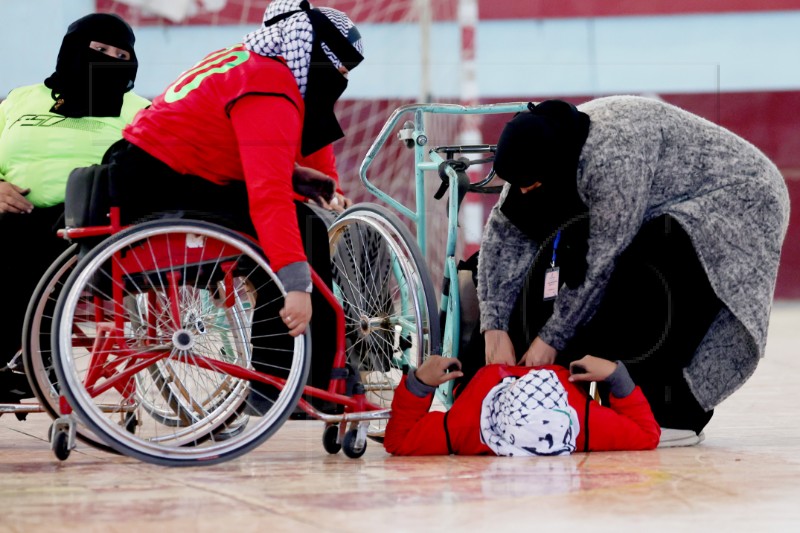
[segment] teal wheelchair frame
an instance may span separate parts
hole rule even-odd
[[[508,103],[468,106],[449,104],[413,104],[400,107],[394,111],[369,149],[359,169],[360,179],[368,190],[377,198],[390,206],[410,221],[416,230],[416,241],[420,250],[426,250],[427,244],[426,223],[427,201],[425,190],[426,173],[439,173],[442,180],[448,191],[448,222],[441,297],[439,304],[439,323],[441,334],[441,345],[430,344],[430,353],[440,354],[446,357],[458,357],[461,319],[457,269],[456,249],[458,240],[458,215],[463,197],[468,192],[484,192],[494,175],[491,170],[485,178],[471,183],[465,172],[470,163],[469,159],[454,159],[455,154],[494,153],[495,146],[487,144],[427,147],[429,141],[425,126],[425,114],[464,115],[512,114],[527,110],[527,102]],[[414,150],[415,170],[415,205],[413,209],[404,205],[378,187],[370,180],[368,172],[378,153],[390,138],[402,120],[409,114],[413,114],[413,120],[404,123],[398,137]],[[438,398],[447,406],[452,403],[451,387],[441,387]],[[471,161],[477,163],[487,163],[493,158]]]

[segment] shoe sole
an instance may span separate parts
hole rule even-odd
[[[694,446],[699,444],[705,440],[705,435],[703,431],[699,435],[695,434],[695,435],[667,440],[659,442],[657,448],[686,447]]]

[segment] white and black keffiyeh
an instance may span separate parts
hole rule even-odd
[[[488,393],[482,404],[480,429],[482,442],[499,456],[549,456],[571,454],[575,449],[579,426],[577,412],[568,404],[566,391],[552,370],[533,370],[519,378],[506,378]]]
[[[297,82],[301,95],[305,96],[314,38],[313,28],[308,15],[302,11],[269,26],[263,26],[259,29],[246,35],[243,40],[246,48],[257,54],[268,57],[281,56],[286,60]],[[268,6],[265,12],[263,21],[266,22],[285,13],[301,10],[305,0],[274,0]],[[347,15],[335,9],[322,7],[318,9],[332,22],[346,38],[354,24]],[[323,41],[320,46],[337,69],[342,63]],[[363,55],[363,44],[360,39],[352,45]]]

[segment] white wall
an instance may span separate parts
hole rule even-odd
[[[0,0],[0,97],[4,97],[11,88],[43,81],[54,69],[59,48],[64,34],[69,24],[80,17],[92,12],[95,6],[94,0]]]

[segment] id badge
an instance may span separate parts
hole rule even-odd
[[[557,297],[559,288],[559,267],[555,267],[547,270],[546,269],[544,285],[544,295],[543,300],[546,301],[552,300]]]

